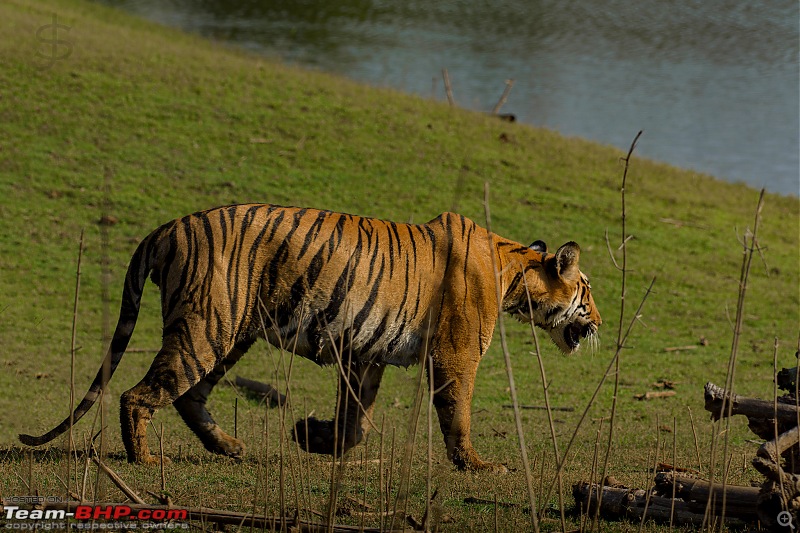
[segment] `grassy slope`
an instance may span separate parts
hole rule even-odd
[[[101,251],[98,221],[104,208],[103,182],[110,185],[109,213],[120,221],[109,230],[113,318],[125,265],[138,240],[159,224],[188,212],[219,204],[255,201],[314,206],[400,220],[424,221],[451,207],[482,223],[483,183],[490,183],[493,230],[523,243],[542,238],[553,247],[572,239],[583,246],[582,269],[589,274],[605,321],[600,351],[562,359],[548,342],[544,347],[553,404],[582,409],[611,356],[618,325],[620,278],[607,254],[604,233],[619,242],[619,150],[447,107],[438,103],[279,65],[81,2],[53,0],[34,5],[15,0],[0,6],[0,342],[0,446],[13,445],[16,432],[46,430],[66,413],[69,349],[78,234],[86,230],[78,335],[77,390],[82,395],[102,355]],[[711,431],[702,412],[702,383],[724,382],[742,253],[736,237],[751,227],[757,191],[634,157],[628,190],[630,246],[629,313],[654,275],[658,282],[624,358],[614,470],[631,483],[644,484],[644,467],[654,442],[656,416],[662,425],[679,416],[679,462],[694,464],[695,449],[685,409],[691,408],[704,446]],[[737,373],[738,392],[771,396],[772,341],[780,338],[779,365],[793,365],[799,324],[798,199],[767,195],[760,235],[765,264],[754,262]],[[474,405],[475,446],[487,456],[520,468],[508,398],[504,366],[497,341],[482,365]],[[172,411],[157,415],[171,436],[169,454],[179,445],[204,461],[219,461],[220,478],[205,474],[203,489],[186,482],[182,503],[193,503],[191,495],[225,493],[254,475],[255,464],[237,466],[205,456]],[[527,329],[510,323],[509,339],[521,403],[543,403]],[[457,501],[484,486],[488,478],[450,473],[435,433],[436,480],[447,486],[446,511],[479,525],[481,511],[459,508]],[[293,381],[296,396],[323,415],[331,413],[334,373],[300,362]],[[36,54],[35,31],[55,14],[71,28],[72,56],[45,70]],[[417,370],[388,372],[378,411],[402,431]],[[116,422],[116,396],[141,378],[152,355],[131,352],[113,381],[107,426],[112,449],[121,450]],[[159,346],[158,298],[150,287],[133,343],[137,348]],[[275,380],[273,358],[261,344],[233,372],[253,378]],[[578,455],[567,480],[586,477],[597,421],[581,430]],[[658,403],[639,403],[631,398],[661,378],[678,382],[678,396]],[[532,452],[550,449],[543,413],[523,414]],[[234,391],[222,388],[211,401],[214,412],[231,426]],[[519,472],[496,484],[501,497],[522,502],[524,491]],[[736,460],[754,451],[743,424],[736,423],[734,437]],[[561,443],[570,435],[578,413],[558,413]],[[696,344],[703,335],[710,345],[692,351],[664,352],[665,347]],[[604,388],[594,418],[607,414],[612,390]],[[243,407],[252,429],[263,412],[254,402]],[[147,488],[149,474],[116,465]],[[24,492],[17,478],[1,475],[12,494]]]

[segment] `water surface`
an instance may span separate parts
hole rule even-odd
[[[259,53],[282,58],[286,62],[318,68],[377,85],[385,85],[429,97],[444,98],[441,68],[447,66],[458,105],[478,110],[491,111],[509,78],[516,81],[503,111],[515,114],[518,120],[627,149],[637,130],[645,130],[636,154],[785,194],[800,195],[800,74],[798,66],[800,3],[790,0],[759,2],[736,0],[666,2],[662,0],[574,0],[569,2],[552,0],[456,0],[426,1],[356,0],[333,2],[306,0],[107,0],[103,1],[159,22],[216,39],[228,40]]]

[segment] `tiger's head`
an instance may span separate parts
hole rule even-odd
[[[577,351],[583,338],[596,345],[597,332],[602,320],[592,296],[588,278],[579,270],[580,247],[574,242],[569,242],[560,247],[555,254],[547,253],[545,243],[537,240],[524,253],[524,276],[515,277],[515,289],[504,302],[504,309],[521,320],[533,323],[548,332],[551,338],[563,353],[569,354]]]

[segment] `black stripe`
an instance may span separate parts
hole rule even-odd
[[[225,213],[224,209],[218,212],[219,218],[218,225],[220,229],[220,238],[223,243],[227,241],[227,227]],[[230,212],[230,209],[227,211]]]
[[[286,209],[281,209],[273,220],[272,223],[272,228],[269,236],[266,242],[271,242],[274,238],[277,230],[281,226],[286,213]]]
[[[388,342],[386,350],[386,354],[393,354],[398,344],[402,340],[407,324],[407,320],[404,314],[403,320],[400,322],[400,326],[397,331],[393,338]]]
[[[366,352],[370,350],[375,344],[379,342],[385,333],[387,327],[388,321],[388,315],[384,315],[383,319],[379,325],[375,330],[367,342],[362,350]]]
[[[466,243],[463,261],[463,273],[465,286],[467,290],[464,291],[464,304],[466,304],[467,294],[469,289],[468,274],[470,263],[470,256],[472,240],[472,226],[467,232],[463,226],[464,218],[462,215],[462,231],[466,231],[466,235],[461,238]],[[495,253],[492,250],[491,253]]]
[[[396,317],[399,318],[400,313],[405,307],[408,296],[409,290],[409,258],[406,253],[405,260],[405,269],[404,284],[403,297],[398,307],[397,306],[398,311]]]
[[[324,250],[321,248],[313,258],[306,273],[297,278],[290,289],[289,299],[282,303],[276,310],[276,324],[280,329],[287,325],[297,309],[302,303],[304,296],[312,291],[318,279],[324,264],[323,254]]]
[[[316,331],[311,335],[314,345],[321,346],[323,342],[327,340],[323,337],[324,329],[333,322],[338,315],[341,308],[345,300],[347,292],[351,289],[353,284],[361,257],[362,240],[359,232],[359,238],[351,256],[338,278],[330,296],[330,301],[328,305],[317,317],[318,325]]]
[[[371,237],[374,229],[371,220],[366,218],[358,217],[359,221],[359,228],[363,229],[367,235]]]
[[[395,248],[393,236],[393,232],[387,227],[388,248],[389,260],[389,275],[390,279],[393,275],[394,265],[394,248]],[[399,248],[399,241],[398,246]]]
[[[507,254],[519,254],[526,255],[526,253],[530,251],[530,249],[526,247],[522,246],[523,247],[517,247],[506,251]],[[499,242],[497,246],[500,246]],[[509,246],[512,243],[508,243]]]
[[[372,286],[367,300],[364,305],[353,319],[353,328],[355,331],[354,337],[357,336],[363,326],[376,302],[380,286],[385,270],[385,261],[382,257],[381,265],[375,280]]]
[[[436,236],[433,230],[428,225],[424,225],[425,229],[430,240],[430,246],[432,257],[432,268],[435,269],[436,267],[436,259],[437,255],[436,250]]]
[[[346,219],[344,215],[339,214],[336,224],[328,239],[328,253],[327,260],[330,260],[334,253],[340,246],[343,238]]]
[[[380,235],[376,232],[374,240],[374,248],[370,261],[367,279],[367,281],[371,280],[374,270],[374,266],[379,255],[384,256],[381,252],[380,243]],[[369,243],[372,244],[373,243],[370,239]]]
[[[306,233],[302,246],[297,258],[298,262],[305,255],[312,241],[317,237],[322,226],[329,213],[321,210],[318,214],[316,219]]]
[[[174,289],[180,289],[184,283],[185,273],[182,274],[177,287],[173,288],[167,286],[166,284],[168,273],[174,263],[174,259],[178,249],[177,228],[169,233],[169,246],[167,256],[163,262],[159,273],[160,279],[159,286],[162,292],[162,311],[165,316],[171,312],[175,307],[180,296],[179,291]],[[182,219],[181,224],[187,230],[188,222]],[[171,297],[168,302],[163,300],[169,295],[172,289]]]
[[[518,287],[521,282],[523,278],[523,274],[521,272],[517,272],[509,285],[506,290],[504,297],[512,295],[517,291]]]
[[[412,252],[416,263],[417,250],[416,241],[413,234],[413,228],[409,225],[406,226],[406,227],[408,231]]]
[[[261,228],[250,247],[248,260],[250,266],[254,265],[259,249],[261,242],[270,226],[269,220]],[[279,219],[274,225],[270,237],[267,239],[267,243],[271,241],[280,222]],[[252,279],[252,271],[248,273]],[[280,217],[275,217],[282,219],[282,212]],[[270,206],[270,211],[272,210],[272,206]],[[269,211],[266,215],[269,216]]]
[[[277,286],[277,281],[280,274],[281,267],[289,256],[288,244],[289,240],[284,240],[280,245],[269,262],[267,268],[267,277],[268,301],[272,296]]]

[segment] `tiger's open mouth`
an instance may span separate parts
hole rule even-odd
[[[580,324],[575,322],[564,328],[564,340],[569,349],[575,351],[580,345],[581,339],[588,337],[594,333],[594,328],[592,324]]]

